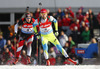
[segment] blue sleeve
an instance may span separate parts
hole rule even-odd
[[[34,24],[33,22],[33,27],[37,26],[39,24]]]
[[[55,19],[52,21],[55,23],[57,23],[57,20]]]
[[[38,21],[36,19],[34,23],[33,22],[33,27],[37,26],[38,25]]]

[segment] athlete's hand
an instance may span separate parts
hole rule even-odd
[[[35,34],[37,39],[40,39],[40,37],[41,39],[40,34],[37,33]]]
[[[38,36],[35,37],[38,39],[42,38],[38,35]]]
[[[59,32],[57,30],[55,33],[55,36],[58,36],[59,34]]]

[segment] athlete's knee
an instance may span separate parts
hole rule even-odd
[[[43,50],[48,50],[48,47],[46,43],[44,44],[42,44]]]
[[[27,55],[30,56],[31,56],[31,52],[32,50],[30,45],[28,48],[27,46]]]
[[[31,46],[33,40],[29,40],[28,42],[27,40],[27,46]]]
[[[32,42],[28,42],[30,43],[27,43],[27,46],[31,46]]]
[[[61,52],[62,50],[62,46],[60,44],[55,46],[58,48]]]
[[[21,40],[19,43],[19,47],[22,46],[23,46],[23,45],[25,41],[26,40]]]

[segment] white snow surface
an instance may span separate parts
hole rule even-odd
[[[0,69],[100,69],[100,65],[66,65],[52,66],[46,66],[38,65],[34,66],[30,65],[10,65],[12,66],[6,65],[0,65]]]

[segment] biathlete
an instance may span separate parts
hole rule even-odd
[[[41,9],[40,13],[40,17],[37,19],[35,21],[33,25],[35,33],[38,34],[37,29],[38,26],[39,28],[40,32],[39,30],[40,33],[42,45],[44,52],[44,56],[46,60],[46,65],[49,66],[50,64],[48,52],[48,44],[47,46],[48,41],[49,41],[55,45],[60,52],[64,55],[66,59],[76,65],[78,63],[76,62],[69,58],[69,57],[65,50],[64,50],[56,37],[56,35],[57,37],[59,33],[58,32],[58,24],[56,19],[52,16],[48,16],[47,11],[46,9]],[[54,23],[55,29],[55,34],[53,33],[52,22]]]
[[[18,44],[19,44],[19,45],[16,52],[16,58],[14,63],[12,64],[17,64],[18,60],[19,60],[19,56],[21,52],[21,50],[23,47],[25,41],[27,41],[27,63],[29,64],[32,62],[30,61],[31,53],[32,49],[31,51],[31,45],[34,38],[34,34],[33,34],[34,32],[33,28],[33,24],[35,21],[35,19],[31,17],[31,14],[30,13],[26,13],[25,18],[23,18],[19,21],[20,22],[16,24],[15,27],[15,35],[16,35],[18,31],[18,27],[21,26],[21,35],[20,33],[21,37],[20,35],[19,40],[20,40]]]

